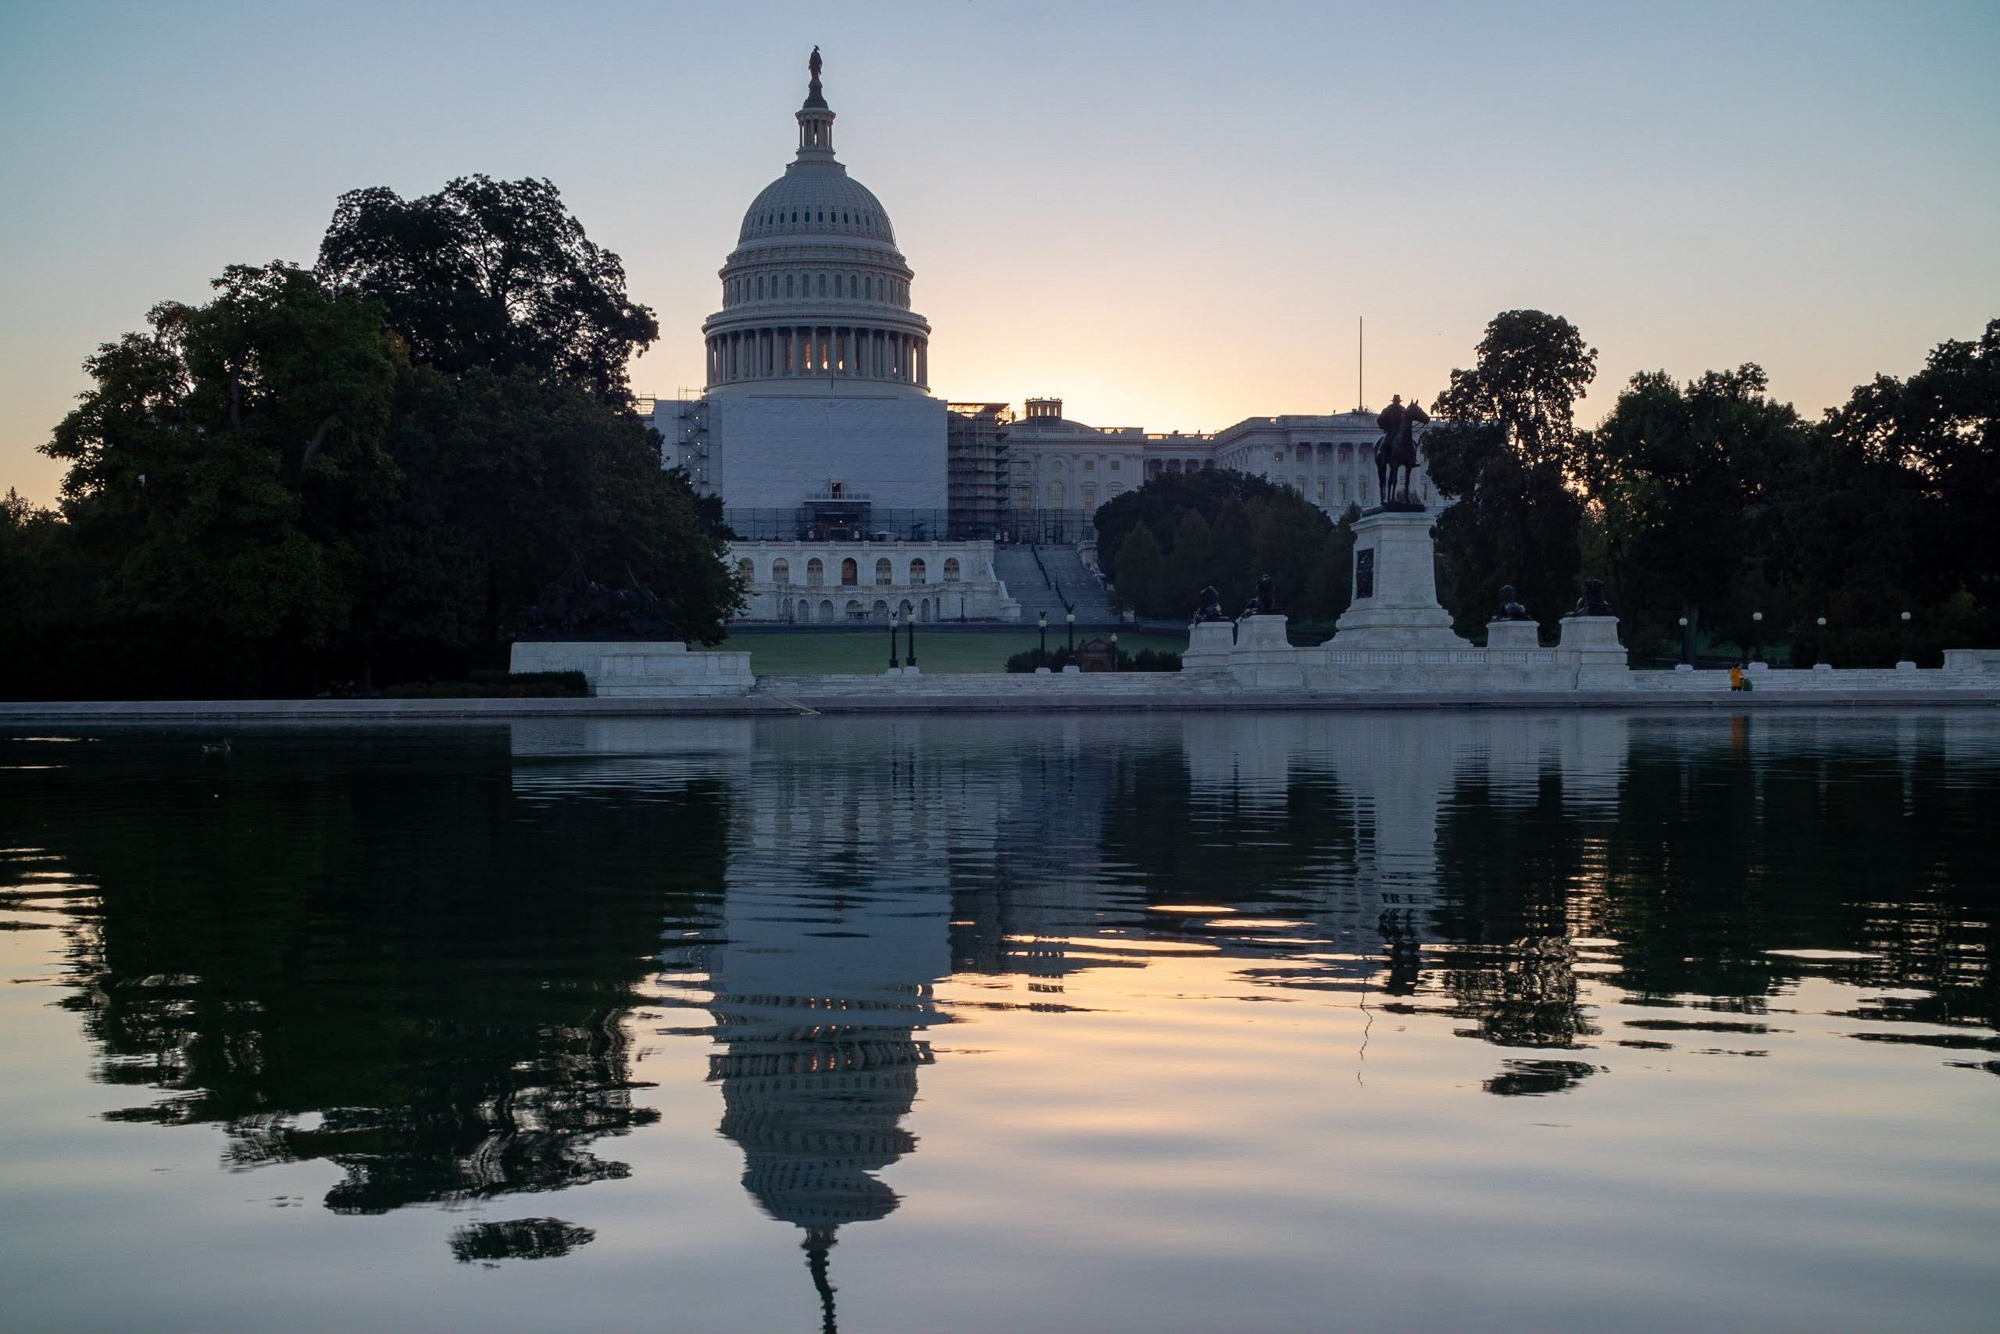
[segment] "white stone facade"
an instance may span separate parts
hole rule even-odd
[[[1012,528],[1032,536],[1042,529],[1066,527],[1046,516],[1068,512],[1086,519],[1101,505],[1155,477],[1214,468],[1232,469],[1288,487],[1337,520],[1351,505],[1365,509],[1380,502],[1372,448],[1380,435],[1375,413],[1363,411],[1250,418],[1215,433],[1149,433],[1138,427],[1094,427],[1063,417],[1061,399],[1028,399],[1023,415],[1007,427],[1007,506]],[[1411,481],[1411,491],[1427,503],[1437,498],[1421,459]]]
[[[510,671],[518,673],[579,671],[585,676],[591,695],[602,697],[693,697],[743,694],[754,685],[747,651],[689,652],[685,643],[676,641],[521,641],[511,646]]]
[[[1017,621],[1021,606],[994,575],[992,541],[871,542],[739,541],[731,544],[729,560],[749,592],[739,621],[827,624],[885,621],[892,611],[922,623],[946,621]]]

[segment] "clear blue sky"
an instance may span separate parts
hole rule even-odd
[[[311,259],[339,192],[378,183],[415,195],[468,172],[552,178],[595,240],[623,256],[634,295],[658,311],[664,337],[633,369],[636,388],[664,392],[699,382],[699,321],[718,304],[716,274],[749,200],[790,158],[808,48],[821,45],[842,160],[885,201],[916,274],[914,305],[933,321],[933,388],[952,399],[1062,394],[1072,416],[1099,424],[1210,430],[1247,415],[1352,407],[1356,315],[1369,317],[1368,399],[1434,394],[1497,310],[1530,305],[1569,316],[1603,353],[1591,418],[1634,370],[1663,368],[1683,377],[1753,359],[1770,370],[1774,391],[1813,414],[1877,371],[1910,374],[1931,345],[2000,317],[2000,3],[1456,4],[999,4],[513,5],[11,4],[0,10],[0,255],[0,485],[51,500],[60,472],[33,451],[84,385],[80,361],[163,299],[196,300],[227,263]]]

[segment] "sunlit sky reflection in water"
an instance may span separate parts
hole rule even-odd
[[[0,737],[0,1281],[6,1329],[824,1330],[1972,1329],[2000,1324],[2000,1053],[1992,965],[2000,716],[1960,711],[1680,717],[1517,713],[547,722],[407,729],[242,729],[228,759],[203,759],[196,734],[118,729]]]

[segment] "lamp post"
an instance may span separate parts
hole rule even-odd
[[[914,647],[914,636],[917,617],[914,610],[906,619],[907,631],[907,654],[905,664],[907,668],[915,668],[917,664]]]
[[[1912,614],[1907,610],[1900,612],[1901,632],[1901,659],[1905,661],[1914,661],[1910,646]]]
[[[1118,636],[1115,630],[1110,634],[1110,641],[1112,653],[1111,664],[1111,671],[1116,672],[1119,668]]]
[[[1825,648],[1825,628],[1827,624],[1827,618],[1823,615],[1816,618],[1816,625],[1818,629],[1815,646],[1815,667],[1827,666]]]
[[[1046,646],[1046,632],[1048,621],[1046,611],[1039,613],[1038,626],[1040,634],[1040,643],[1039,652],[1045,666],[1047,655]]]
[[[1750,653],[1751,662],[1757,661],[1761,638],[1761,623],[1763,619],[1762,611],[1753,611],[1752,616],[1753,629]]]
[[[1681,665],[1692,666],[1689,637],[1687,632],[1689,623],[1687,616],[1680,616],[1677,621],[1681,631]]]
[[[1074,635],[1075,616],[1073,608],[1066,610],[1065,616],[1068,632],[1068,650],[1073,659],[1075,650]]]
[[[888,668],[893,671],[898,667],[898,661],[896,649],[897,627],[897,610],[892,607],[889,622],[891,632],[890,637]]]

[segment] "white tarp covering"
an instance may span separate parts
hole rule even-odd
[[[721,494],[725,508],[790,509],[825,493],[830,482],[840,481],[846,494],[866,497],[876,509],[945,510],[948,506],[946,411],[942,401],[916,398],[762,397],[729,395],[709,399],[710,485]]]

